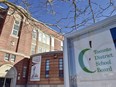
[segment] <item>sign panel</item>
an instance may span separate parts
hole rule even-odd
[[[76,68],[76,72],[79,80],[94,80],[109,79],[116,79],[115,73],[116,75],[116,67],[115,69],[116,63],[116,53],[115,42],[114,44],[116,37],[116,35],[113,35],[113,33],[116,33],[116,28],[113,28],[113,29],[101,31],[100,30],[93,33],[93,32],[88,33],[79,37],[77,38],[79,39],[73,39],[74,52],[75,64],[77,66]],[[94,79],[93,77],[94,75]],[[106,74],[108,75],[105,75]]]
[[[31,73],[30,81],[40,81],[40,77],[41,65],[41,56],[35,56],[32,58],[32,62]]]
[[[70,80],[70,87],[87,87],[88,84],[88,87],[97,87],[95,84],[97,85],[98,83],[99,87],[108,87],[106,86],[102,84],[110,85],[109,87],[114,87],[114,85],[116,85],[113,81],[115,81],[116,79],[116,28],[111,28],[113,29],[106,29],[100,30],[100,29],[90,32],[87,33],[71,39],[69,42],[69,51],[70,53],[69,58],[69,62]],[[94,84],[91,82],[94,81]],[[106,83],[107,80],[107,84]]]

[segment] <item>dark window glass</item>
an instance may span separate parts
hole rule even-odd
[[[114,42],[115,48],[116,46],[116,27],[111,29],[110,28],[111,35]]]
[[[35,54],[36,47],[37,46],[32,44],[31,49],[31,54]]]
[[[5,53],[4,59],[5,61],[9,61],[10,58],[10,54],[9,53]]]
[[[64,76],[63,71],[64,70],[59,70],[59,77],[63,77]]]
[[[59,77],[63,77],[64,76],[63,71],[63,58],[60,58],[59,61]]]
[[[23,76],[25,79],[26,75],[27,67],[25,65],[23,68]]]
[[[15,20],[12,33],[13,35],[18,36],[20,26],[20,22],[22,21]]]
[[[16,58],[16,55],[11,54],[10,59],[11,62],[15,62]]]
[[[50,60],[48,58],[45,63],[45,77],[48,78],[49,76],[50,64]]]
[[[36,41],[37,36],[37,32],[38,31],[34,30],[32,32],[32,39],[35,39]]]

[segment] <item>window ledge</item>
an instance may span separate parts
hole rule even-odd
[[[18,39],[19,37],[11,34],[10,36],[11,36]]]
[[[9,62],[9,60],[6,60],[4,59],[5,62]]]

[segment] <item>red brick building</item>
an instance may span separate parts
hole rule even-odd
[[[52,30],[47,26],[43,23],[36,20],[29,16],[32,20],[27,19],[24,14],[21,13],[21,11],[27,13],[23,8],[18,6],[17,8],[21,10],[19,11],[20,10],[15,11],[13,7],[11,8],[3,9],[5,8],[0,8],[0,86],[5,85],[6,85],[9,87],[25,87],[27,84],[28,71],[27,71],[29,67],[29,61],[30,55],[38,53],[63,50],[62,49],[62,44],[63,36]],[[31,82],[28,83],[31,84]],[[9,85],[11,86],[8,86]]]

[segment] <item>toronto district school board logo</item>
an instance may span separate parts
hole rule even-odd
[[[84,56],[85,53],[91,49],[87,48],[83,50],[82,50],[79,55],[79,60],[78,58],[80,66],[84,71],[88,73],[92,73],[96,72],[96,70],[94,71],[88,69],[85,65],[83,60]]]

